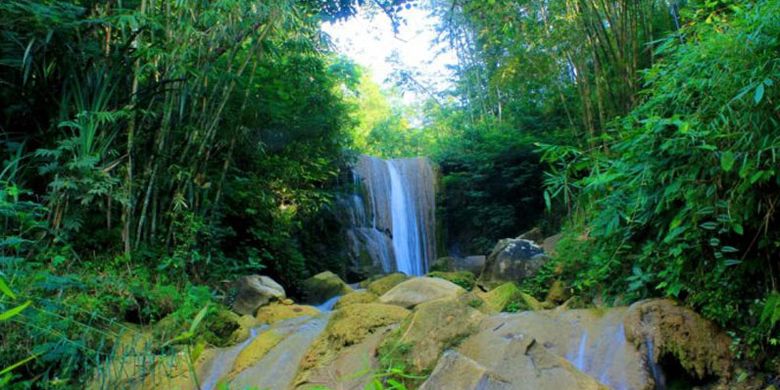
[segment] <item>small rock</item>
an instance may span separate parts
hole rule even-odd
[[[243,315],[254,315],[258,308],[272,301],[286,299],[286,294],[284,288],[272,279],[266,276],[256,275],[250,275],[239,278],[233,285],[237,292],[235,300],[231,308],[236,312]]]
[[[322,303],[335,296],[345,294],[353,291],[339,276],[329,271],[325,271],[303,281],[303,291],[308,303]]]
[[[281,301],[282,304],[287,305],[293,305],[294,303],[294,301],[293,300],[288,298]]]

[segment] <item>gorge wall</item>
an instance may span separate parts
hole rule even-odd
[[[364,155],[359,157],[352,171],[355,191],[344,203],[347,242],[353,266],[366,272],[402,272],[408,275],[422,275],[426,273],[430,264],[436,257],[435,211],[436,207],[436,171],[432,163],[425,157],[385,160]]]

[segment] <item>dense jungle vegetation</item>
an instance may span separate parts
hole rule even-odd
[[[427,2],[342,0],[214,1],[126,0],[4,0],[0,5],[0,386],[27,388],[83,388],[98,366],[113,356],[112,341],[125,328],[168,320],[166,337],[198,347],[221,343],[217,304],[229,295],[227,284],[238,276],[255,273],[270,274],[294,295],[304,278],[326,269],[345,276],[347,269],[334,200],[349,184],[347,165],[360,152],[389,158],[425,154],[441,165],[443,193],[440,205],[450,251],[458,255],[485,254],[499,238],[513,237],[534,226],[564,234],[556,256],[526,288],[540,294],[558,279],[589,303],[625,304],[649,297],[671,297],[689,305],[733,334],[736,352],[762,370],[778,372],[780,304],[780,226],[776,216],[780,192],[780,90],[780,0],[566,0],[549,2],[516,0],[439,0]],[[424,7],[441,18],[440,36],[458,55],[454,86],[415,106],[400,105],[395,91],[381,89],[361,67],[332,51],[320,24],[352,16],[358,6],[374,6],[403,27],[403,7]]]

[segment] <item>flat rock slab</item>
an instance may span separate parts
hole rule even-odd
[[[278,344],[263,358],[257,363],[238,374],[230,383],[230,388],[241,389],[251,388],[268,389],[286,389],[290,388],[297,372],[302,359],[315,339],[319,336],[327,324],[330,317],[328,313],[307,321],[298,326],[289,336]]]

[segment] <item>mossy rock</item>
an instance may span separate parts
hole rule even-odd
[[[253,316],[249,315],[243,315],[238,320],[239,329],[238,327],[232,334],[230,340],[229,345],[237,344],[249,338],[252,328],[256,327],[259,323]]]
[[[303,281],[303,290],[306,301],[312,303],[322,303],[335,296],[349,293],[353,290],[337,275],[329,271],[325,271]]]
[[[316,316],[321,312],[316,308],[312,306],[291,304],[291,305],[276,303],[274,303],[260,308],[257,312],[256,319],[258,323],[271,324],[290,319],[305,316]]]
[[[496,312],[505,311],[509,311],[513,312],[531,310],[544,310],[544,305],[530,295],[520,290],[515,283],[507,282],[486,293],[480,293],[479,297],[485,302],[485,306],[491,310]]]
[[[328,362],[338,355],[343,348],[360,343],[369,335],[386,326],[399,323],[410,314],[409,310],[398,306],[375,303],[357,303],[335,310],[326,328],[314,343],[304,358],[300,368],[304,371]]]
[[[382,277],[372,281],[366,285],[366,289],[377,296],[381,296],[382,295],[397,285],[408,279],[408,276],[402,273],[394,273]]]
[[[476,276],[472,273],[467,271],[447,272],[440,272],[436,271],[434,272],[430,272],[427,276],[431,277],[444,279],[449,281],[460,286],[469,291],[474,287],[476,280]]]
[[[624,321],[627,340],[632,343],[645,355],[653,356],[656,361],[665,357],[676,359],[691,376],[702,379],[712,376],[728,381],[732,376],[735,365],[734,356],[731,350],[732,340],[724,331],[692,310],[667,299],[653,299],[638,302],[630,306]],[[653,351],[647,351],[648,340],[652,341]]]
[[[232,369],[228,375],[229,380],[233,378],[241,372],[259,362],[269,351],[283,340],[285,336],[272,329],[261,333],[248,345],[240,351],[233,363]]]
[[[198,329],[197,335],[199,339],[204,341],[209,345],[220,347],[224,347],[234,344],[241,335],[234,335],[242,326],[242,317],[232,311],[221,305],[217,305],[210,313],[205,316]],[[152,328],[152,334],[156,340],[170,340],[188,330],[189,325],[192,319],[185,319],[179,318],[174,315],[169,315],[157,322]]]
[[[569,299],[571,295],[563,282],[559,280],[555,280],[551,286],[546,296],[545,301],[555,305],[559,305],[563,303]]]
[[[404,362],[408,370],[416,374],[423,374],[430,371],[436,363],[439,357],[444,351],[457,345],[464,339],[477,330],[484,315],[458,298],[431,301],[423,303],[417,306],[411,316],[407,317],[395,331],[385,339],[380,348],[380,353],[386,359]]]
[[[378,296],[370,292],[364,291],[354,291],[340,298],[333,309],[340,309],[347,306],[355,304],[364,303],[370,303],[374,302],[378,300]]]

